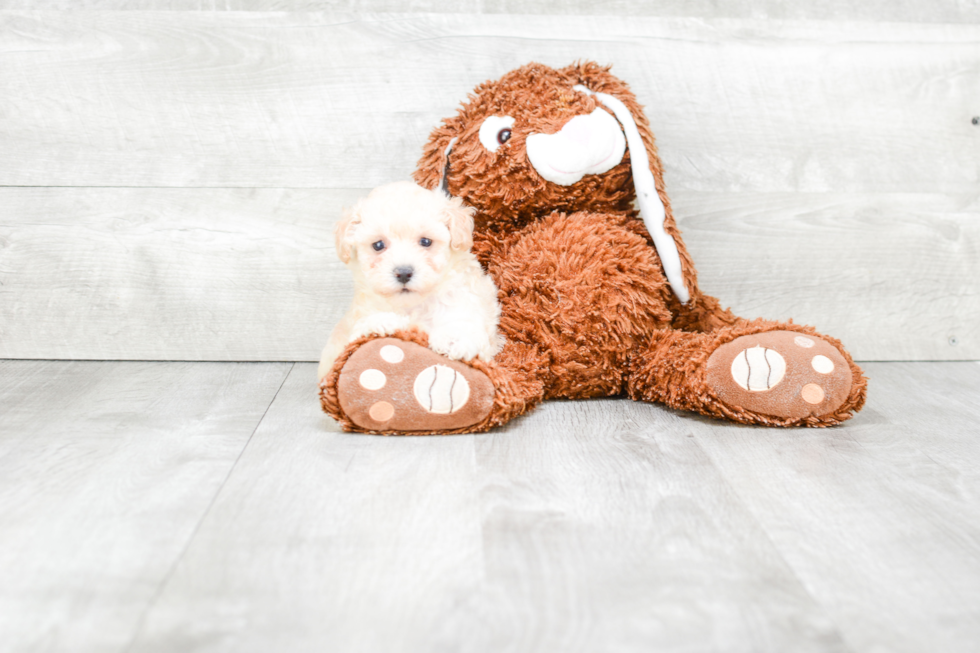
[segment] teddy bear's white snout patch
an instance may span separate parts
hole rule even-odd
[[[565,186],[574,184],[587,174],[601,174],[611,169],[621,162],[625,152],[626,141],[619,124],[615,118],[603,109],[597,108],[591,114],[576,116],[567,122],[558,133],[550,134],[530,134],[525,141],[528,159],[541,177],[548,181]]]

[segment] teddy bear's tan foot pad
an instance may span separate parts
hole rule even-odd
[[[764,415],[781,418],[803,418],[830,414],[844,403],[850,392],[852,381],[851,369],[837,348],[818,337],[791,331],[770,331],[740,337],[719,347],[708,359],[706,381],[721,401],[728,405]]]
[[[450,360],[420,345],[394,338],[381,338],[364,343],[345,363],[338,380],[338,397],[342,410],[357,426],[366,430],[390,433],[403,432],[426,432],[455,430],[476,424],[488,415],[493,405],[494,387],[486,375],[462,362]]]

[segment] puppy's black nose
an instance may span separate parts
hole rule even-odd
[[[403,284],[407,284],[411,280],[414,271],[413,267],[409,266],[401,267],[394,268],[393,272],[399,283]]]

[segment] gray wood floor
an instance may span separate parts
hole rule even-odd
[[[865,366],[872,380],[869,406],[845,427],[826,430],[771,430],[737,427],[626,400],[550,403],[506,429],[478,436],[391,438],[344,434],[318,410],[312,364],[1,361],[0,374],[0,651],[344,651],[973,651],[980,634],[980,363],[878,363]]]

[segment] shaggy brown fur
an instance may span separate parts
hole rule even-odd
[[[492,379],[497,393],[493,410],[479,425],[460,430],[481,431],[500,425],[550,397],[580,398],[626,394],[635,400],[653,401],[743,423],[776,426],[827,426],[842,422],[863,406],[867,381],[839,342],[801,325],[738,318],[698,288],[696,271],[673,217],[652,132],[641,107],[626,84],[595,63],[580,63],[558,70],[533,63],[477,87],[456,116],[446,119],[431,135],[415,174],[416,181],[427,188],[437,188],[446,165],[444,152],[455,137],[447,174],[449,192],[477,209],[474,251],[498,284],[502,313],[500,327],[509,344],[493,363],[471,362]],[[801,419],[764,413],[724,403],[706,380],[706,365],[714,350],[736,338],[770,331],[797,332],[823,340],[839,350],[850,368],[850,392],[842,405]],[[629,150],[619,164],[603,174],[591,174],[566,187],[543,180],[528,160],[525,143],[531,133],[555,134],[573,117],[602,107],[593,97],[572,89],[577,84],[617,97],[630,109],[644,142],[657,189],[666,211],[665,230],[675,238],[691,300],[681,305],[666,282],[660,259],[636,210]],[[352,343],[320,386],[324,409],[350,430],[361,430],[343,415],[336,400],[336,377],[361,341]],[[484,118],[505,115],[515,118],[511,139],[493,153],[482,146],[477,135]],[[797,371],[809,363],[799,352],[788,352],[790,367]],[[424,342],[420,334],[399,334],[409,341]]]
[[[695,267],[679,234],[663,180],[662,166],[646,116],[627,84],[611,74],[608,68],[588,61],[557,70],[538,64],[530,64],[477,87],[455,117],[447,119],[431,135],[414,176],[423,187],[436,188],[444,167],[444,152],[453,137],[458,139],[450,156],[449,192],[476,208],[476,240],[514,231],[555,211],[570,213],[582,211],[633,218],[631,228],[652,243],[633,206],[635,198],[628,150],[621,163],[602,175],[587,175],[572,186],[561,186],[544,181],[527,161],[526,138],[531,133],[556,133],[570,118],[592,112],[598,105],[594,97],[572,90],[577,83],[618,98],[629,108],[644,141],[658,193],[666,211],[665,230],[675,238],[681,258],[685,282],[693,297],[686,307],[671,296],[667,302],[679,329],[708,330],[719,324],[730,324],[737,319],[726,310],[721,310],[716,299],[701,300]],[[509,115],[516,118],[512,138],[495,153],[488,152],[479,142],[478,132],[484,118],[491,115]],[[477,251],[484,261],[492,254],[478,244]]]

